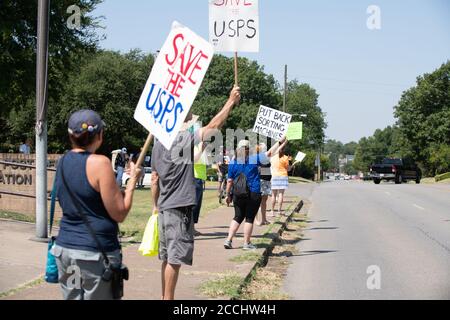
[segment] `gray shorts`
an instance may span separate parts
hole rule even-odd
[[[58,269],[59,281],[64,300],[113,300],[112,281],[107,282],[101,279],[104,271],[104,259],[100,252],[94,252],[64,248],[55,244],[51,252],[55,256]],[[121,260],[121,254],[119,250],[106,254],[111,263],[119,263]]]
[[[192,211],[193,207],[189,207],[185,208],[170,209],[160,212],[158,219],[159,231],[159,259],[174,265],[192,265],[193,261],[194,241],[194,224]]]

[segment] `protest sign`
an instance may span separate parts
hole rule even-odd
[[[134,118],[156,137],[166,148],[170,149],[187,116],[208,68],[214,53],[212,45],[178,22],[174,22],[171,31],[156,60],[136,108]]]
[[[217,52],[259,52],[259,7],[258,0],[209,0],[209,19],[210,41]]]
[[[298,152],[297,156],[295,158],[295,162],[302,162],[303,160],[306,156],[306,154],[301,152]]]
[[[288,138],[286,139],[290,141],[293,140],[302,140],[303,124],[302,122],[293,122],[289,125],[288,129],[286,137]]]
[[[292,118],[290,114],[285,113],[278,110],[266,107],[261,105],[259,110],[253,130],[253,132],[257,133],[261,135],[269,137],[279,141],[286,135],[288,128]]]

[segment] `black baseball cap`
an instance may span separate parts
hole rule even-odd
[[[73,113],[70,117],[68,123],[68,132],[71,134],[80,134],[85,132],[96,133],[100,132],[106,125],[97,112],[87,109],[83,109],[85,110],[80,110]]]

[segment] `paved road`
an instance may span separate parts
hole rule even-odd
[[[312,203],[308,218],[310,222],[304,232],[305,239],[298,244],[299,254],[294,256],[283,288],[295,299],[450,299],[450,185],[423,185],[408,184],[398,185],[387,183],[376,185],[370,183],[341,181],[324,183],[316,187],[309,197]],[[380,274],[380,289],[369,290],[367,284],[369,276],[371,285],[376,285],[378,270]],[[377,266],[380,270],[374,269],[368,270],[368,266]]]

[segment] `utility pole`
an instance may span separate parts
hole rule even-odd
[[[50,0],[38,0],[38,15],[37,38],[37,56],[36,79],[36,172],[36,240],[47,241],[48,234],[47,221],[47,103],[48,63],[48,46],[49,24],[49,12]]]
[[[321,150],[319,145],[318,154],[318,182],[322,181],[321,180]]]
[[[288,71],[288,67],[289,66],[285,65],[284,82],[284,88],[283,105],[283,112],[286,112],[287,94],[287,87]]]

